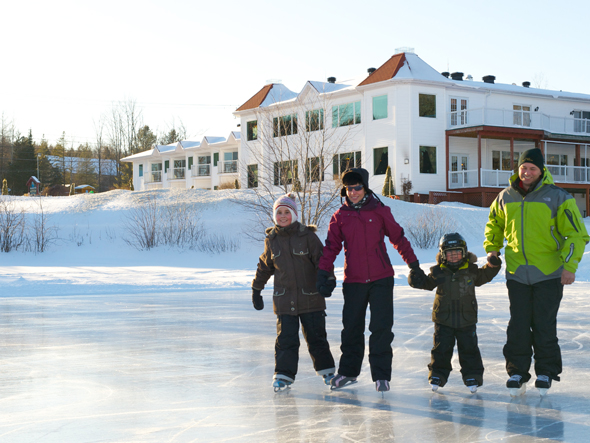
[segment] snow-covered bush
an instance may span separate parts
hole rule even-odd
[[[27,240],[25,228],[26,224],[25,219],[25,214],[23,209],[17,210],[13,202],[10,198],[3,197],[0,201],[0,251],[5,252],[9,252],[13,250],[18,250]]]
[[[446,233],[455,231],[456,222],[443,211],[431,206],[426,206],[421,213],[414,218],[405,222],[404,227],[404,231],[410,239],[413,246],[423,249],[429,249],[437,246],[439,239]]]

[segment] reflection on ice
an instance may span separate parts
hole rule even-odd
[[[485,367],[484,384],[474,395],[463,385],[459,371],[453,371],[446,386],[434,394],[428,385],[427,374],[432,327],[429,317],[431,294],[396,288],[394,358],[392,389],[383,396],[376,392],[366,365],[356,385],[331,392],[314,372],[305,348],[300,351],[299,375],[290,390],[275,394],[271,387],[274,363],[275,318],[270,310],[253,311],[248,291],[137,295],[0,298],[0,442],[42,441],[47,442],[368,442],[487,442],[492,441],[535,442],[539,440],[585,442],[590,429],[590,389],[588,385],[588,319],[579,312],[585,305],[586,291],[574,292],[562,306],[558,324],[565,369],[560,383],[556,383],[543,400],[531,384],[525,396],[512,399],[504,386],[506,379],[502,354],[508,310],[503,284],[490,284],[480,290],[481,317],[478,329]],[[328,301],[328,336],[335,357],[339,358],[339,344],[341,297],[335,295]],[[452,366],[459,368],[456,356]]]

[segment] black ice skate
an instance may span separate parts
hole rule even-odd
[[[293,383],[291,381],[282,379],[274,379],[273,384],[274,392],[280,392],[285,390],[290,389],[290,385]]]
[[[379,392],[386,392],[390,390],[390,388],[389,381],[385,380],[378,380],[374,383],[376,383],[376,390]]]
[[[541,396],[545,396],[546,395],[548,390],[551,386],[551,378],[545,375],[538,375],[536,380],[535,383],[535,387],[538,389]]]
[[[512,397],[516,397],[522,395],[526,392],[526,382],[523,382],[522,376],[518,375],[512,375],[507,382],[506,385],[509,390]]]
[[[429,380],[429,381],[432,391],[437,391],[441,385],[442,383],[441,379],[438,377],[431,377]]]
[[[349,377],[342,375],[338,374],[330,381],[331,389],[332,390],[339,389],[347,385],[357,383],[357,378],[355,377]]]
[[[476,393],[477,392],[478,384],[476,380],[474,379],[466,379],[464,383],[469,389],[472,394]]]

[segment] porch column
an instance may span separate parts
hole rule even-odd
[[[544,157],[544,161],[546,164],[546,152],[547,142],[546,140],[542,142],[544,143],[540,145],[539,148],[540,149],[542,154]]]
[[[581,145],[577,144],[575,146],[575,157],[574,166],[581,166],[580,157],[580,146]]]
[[[447,132],[445,135],[445,148],[446,154],[445,158],[446,164],[446,187],[448,191],[449,189],[449,180],[450,162],[450,158],[449,136]]]
[[[477,137],[478,157],[478,187],[481,188],[481,171],[482,167],[481,144],[481,134],[478,130]]]
[[[510,168],[514,173],[514,139],[512,136],[510,139]],[[500,161],[501,163],[501,158]]]
[[[586,216],[590,216],[590,188],[586,188]]]

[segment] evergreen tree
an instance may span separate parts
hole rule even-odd
[[[81,145],[78,149],[78,156],[76,168],[76,181],[79,183],[97,187],[97,176],[93,156],[92,149],[87,145]]]
[[[139,129],[137,136],[138,152],[141,152],[152,149],[157,142],[157,137],[151,130],[148,125],[146,125]]]
[[[385,179],[382,191],[382,195],[385,196],[390,196],[395,195],[394,185],[393,182],[391,174],[391,170],[390,166],[387,166]]]
[[[8,183],[13,195],[22,195],[28,192],[26,184],[28,180],[31,176],[36,176],[37,172],[37,162],[34,143],[31,130],[28,137],[20,136],[14,144],[14,153],[13,158],[9,166]]]

